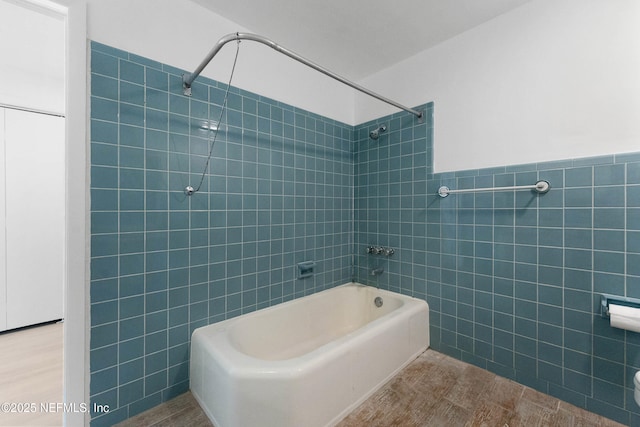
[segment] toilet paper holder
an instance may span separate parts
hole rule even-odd
[[[609,316],[609,304],[612,303],[612,304],[626,306],[636,308],[640,308],[640,299],[633,298],[613,295],[607,294],[601,294],[600,306],[601,312],[601,317],[605,318]]]

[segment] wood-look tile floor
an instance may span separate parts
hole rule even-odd
[[[508,427],[556,426],[561,427],[613,427],[622,425],[476,367],[428,349],[337,425],[341,427],[439,426]],[[119,424],[118,427],[203,426],[212,426],[190,392]]]
[[[580,427],[592,426],[611,427],[622,425],[559,400],[477,367],[452,358],[432,350],[427,350],[341,422],[339,427],[366,426],[419,426],[528,427],[537,426]]]
[[[12,409],[16,411],[20,409],[21,413],[0,411],[0,426],[61,426],[63,422],[63,413],[54,409],[46,411],[40,405],[63,403],[63,323],[56,323],[0,334],[0,403],[6,402],[14,405]],[[24,404],[35,405],[25,408]]]

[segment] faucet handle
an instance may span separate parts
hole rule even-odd
[[[381,254],[386,256],[390,256],[394,254],[395,250],[391,248],[387,248],[379,246],[379,247],[372,246],[368,246],[366,249],[366,253],[368,254],[372,254],[376,255]]]

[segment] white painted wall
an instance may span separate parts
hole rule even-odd
[[[435,171],[439,172],[528,163],[627,152],[640,151],[640,3],[636,0],[536,0],[361,81],[363,85],[376,88],[410,107],[430,101],[435,101]],[[357,94],[355,109],[355,122],[359,123],[391,113],[396,110]]]
[[[435,100],[435,171],[446,171],[516,164],[637,151],[640,137],[640,28],[640,3],[635,0],[535,0],[515,10],[358,82],[410,107]],[[88,35],[90,39],[192,71],[221,36],[236,31],[250,31],[187,0],[88,0]],[[233,85],[350,124],[357,124],[398,110],[358,93],[260,44],[243,41]],[[202,75],[223,81],[228,79],[235,48],[230,42],[204,71]]]
[[[64,115],[65,109],[64,50],[65,42],[64,19],[62,15],[26,1],[18,1],[12,2],[0,0],[0,77],[0,104],[56,113]]]
[[[88,37],[92,40],[193,72],[219,38],[230,33],[250,31],[188,0],[88,0]],[[355,91],[259,43],[244,41],[241,45],[237,67],[232,84],[243,89],[353,125]],[[228,43],[203,72],[202,75],[224,82],[228,81],[235,52],[235,43]]]

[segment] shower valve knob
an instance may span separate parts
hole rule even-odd
[[[366,253],[369,254],[379,255],[380,254],[387,256],[392,256],[395,252],[395,250],[391,248],[380,247],[368,246],[366,249]]]

